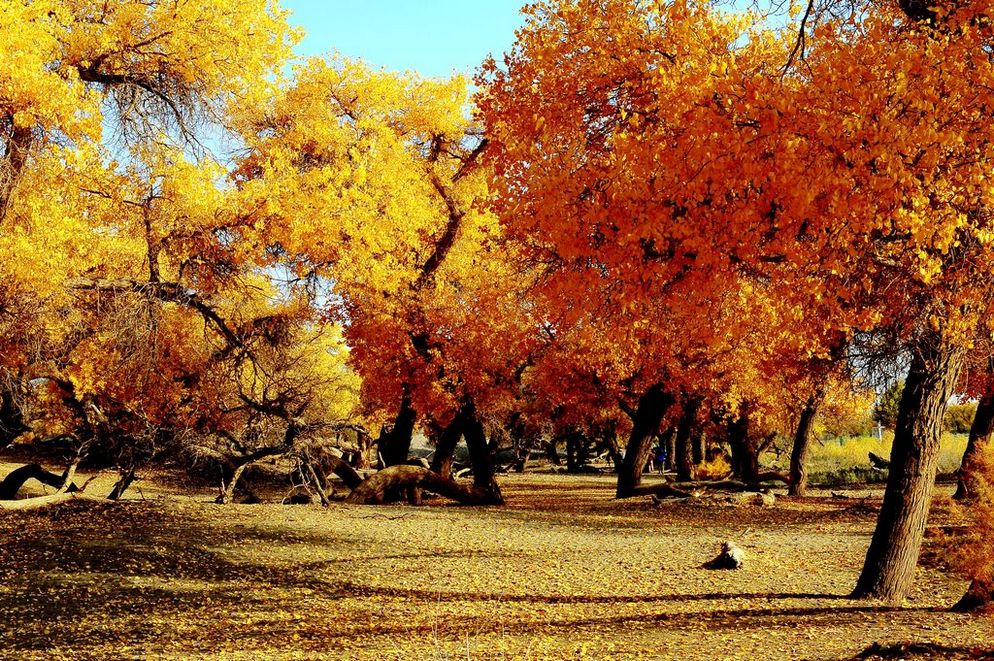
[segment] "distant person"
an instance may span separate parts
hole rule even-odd
[[[664,475],[667,458],[667,451],[664,445],[660,445],[656,447],[655,456],[655,461],[659,474]]]

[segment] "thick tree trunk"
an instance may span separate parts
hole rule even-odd
[[[759,455],[758,448],[750,433],[750,423],[747,409],[744,406],[742,412],[728,424],[729,442],[731,449],[732,468],[736,475],[745,483],[752,486],[758,485],[760,480],[759,461]]]
[[[465,424],[463,430],[473,470],[474,486],[477,490],[490,494],[491,504],[504,504],[504,500],[496,480],[492,452],[488,445],[484,428],[478,416],[474,405],[470,403],[464,408],[465,414]]]
[[[916,344],[899,406],[888,480],[876,528],[853,597],[900,601],[906,595],[912,584],[922,542],[936,475],[944,412],[956,382],[963,359],[963,352],[950,345],[937,332]]]
[[[986,580],[977,579],[973,580],[967,592],[952,609],[957,612],[968,612],[985,611],[994,609],[994,576]]]
[[[543,448],[547,457],[552,464],[557,466],[561,465],[561,459],[556,446],[556,439],[553,439],[543,442]]]
[[[633,496],[641,482],[642,472],[652,449],[651,442],[653,435],[657,433],[663,417],[674,402],[673,398],[663,390],[662,385],[658,384],[649,388],[640,399],[638,406],[633,415],[633,428],[628,443],[622,467],[619,472],[616,493],[616,498],[625,498]]]
[[[467,505],[500,505],[504,503],[499,494],[442,477],[425,468],[417,466],[397,465],[378,472],[366,479],[348,497],[345,502],[355,504],[381,504],[385,502],[389,493],[414,489],[426,490]]]
[[[974,474],[977,468],[977,460],[982,454],[982,450],[987,446],[994,431],[994,377],[990,377],[991,381],[986,391],[979,401],[974,419],[972,423],[966,447],[958,474],[958,484],[954,498],[962,500],[970,497],[975,494]]]
[[[224,487],[221,493],[215,502],[218,504],[229,504],[234,502],[234,496],[237,485],[242,475],[249,465],[249,461],[236,465],[228,482]]]
[[[813,423],[821,397],[817,395],[812,395],[805,404],[800,414],[795,434],[791,456],[790,469],[789,496],[804,496],[807,488],[807,466],[811,440],[811,435]]]
[[[416,418],[416,413],[413,407],[409,396],[405,394],[392,427],[387,431],[382,431],[378,443],[378,450],[386,467],[402,464],[407,461],[410,450]]]
[[[0,484],[0,500],[14,500],[18,492],[28,480],[34,479],[45,485],[61,491],[72,492],[79,491],[78,487],[74,484],[68,471],[61,476],[46,470],[38,464],[29,464],[18,468],[9,473]]]
[[[430,467],[431,471],[445,478],[451,477],[451,471],[455,449],[463,435],[464,419],[463,413],[461,410],[455,414],[452,420],[443,430],[439,436]]]
[[[693,481],[695,478],[693,452],[691,445],[691,438],[697,426],[697,414],[701,403],[699,399],[691,398],[684,405],[684,409],[680,420],[675,443],[675,463],[678,481],[685,482]]]

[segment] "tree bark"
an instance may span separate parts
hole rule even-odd
[[[747,408],[743,406],[739,415],[728,423],[729,441],[731,448],[731,461],[733,470],[743,482],[752,486],[758,485],[760,480],[759,461],[759,455],[758,448],[750,433],[750,422]]]
[[[474,487],[483,492],[491,494],[491,504],[504,504],[504,499],[495,478],[493,456],[487,442],[485,431],[473,403],[469,403],[464,407],[465,421],[463,431],[469,453],[471,464],[473,469]]]
[[[701,402],[696,398],[691,398],[686,401],[677,431],[675,445],[675,464],[678,481],[685,482],[693,481],[695,478],[693,452],[691,445],[691,437],[697,427],[697,415]]]
[[[653,435],[657,433],[663,417],[674,402],[673,397],[664,391],[661,383],[651,386],[642,396],[633,416],[633,428],[628,443],[623,463],[618,475],[616,498],[626,498],[635,495],[634,491],[641,483],[642,472],[652,450],[651,443]]]
[[[960,500],[967,499],[975,494],[974,474],[977,468],[978,459],[989,442],[994,428],[994,376],[990,376],[988,387],[978,404],[976,413],[969,433],[967,445],[962,460],[957,479],[958,483],[954,498]]]
[[[937,331],[921,339],[913,346],[912,358],[899,407],[888,480],[878,520],[853,597],[899,601],[904,598],[912,584],[921,546],[935,482],[944,412],[955,385],[963,360],[963,352],[949,344]]]
[[[346,499],[346,503],[359,504],[383,504],[389,493],[416,488],[426,490],[467,505],[502,505],[503,501],[498,494],[449,479],[444,478],[429,470],[419,466],[397,465],[378,472],[361,483]]]
[[[80,490],[71,480],[72,476],[67,473],[61,476],[46,470],[39,464],[28,464],[11,471],[0,484],[0,500],[14,500],[18,492],[28,480],[34,479],[45,485],[61,491],[74,492]]]
[[[430,470],[445,478],[450,478],[453,461],[454,453],[463,434],[464,421],[461,409],[455,415],[450,423],[444,428],[439,436],[431,463]]]
[[[671,427],[664,433],[662,442],[665,444],[666,452],[666,460],[664,468],[667,472],[672,472],[676,471],[677,441],[677,430]]]
[[[696,467],[705,461],[705,437],[703,431],[698,427],[694,432],[692,438],[692,452],[693,462]]]
[[[416,413],[412,405],[410,397],[405,393],[402,399],[400,408],[393,424],[389,431],[382,431],[378,443],[378,450],[386,467],[402,464],[408,460],[416,418]]]
[[[810,397],[805,404],[800,414],[795,434],[791,456],[790,469],[789,496],[804,496],[806,492],[808,475],[807,466],[811,440],[813,422],[817,412],[821,397],[817,394]]]

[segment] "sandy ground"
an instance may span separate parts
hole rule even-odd
[[[655,505],[649,499],[615,502],[611,477],[507,476],[502,482],[509,504],[506,508],[303,506],[255,505],[215,506],[207,494],[180,498],[161,486],[144,484],[145,498],[110,506],[77,502],[34,513],[0,513],[0,658],[350,659],[631,658],[712,659],[848,659],[874,642],[929,641],[962,648],[994,645],[994,618],[956,615],[945,611],[965,590],[965,582],[932,567],[920,569],[915,590],[906,603],[896,607],[848,600],[873,528],[875,501],[821,497],[792,501],[782,497],[769,509],[678,503]],[[700,568],[727,538],[746,548],[748,565],[740,571],[718,572]],[[937,509],[932,525],[943,523],[943,508]]]

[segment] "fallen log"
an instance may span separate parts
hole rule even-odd
[[[71,476],[68,471],[66,475],[61,476],[46,470],[40,464],[28,464],[11,471],[0,483],[0,500],[14,500],[18,492],[28,480],[34,479],[45,485],[58,490],[63,489],[67,492],[76,492],[80,490],[71,480]],[[67,485],[67,477],[70,478]]]
[[[345,501],[352,504],[383,504],[388,493],[398,489],[419,488],[450,499],[465,505],[500,505],[504,502],[499,496],[484,490],[446,478],[420,466],[394,465],[378,472],[365,480],[355,488]]]
[[[78,492],[68,492],[17,500],[0,501],[0,510],[7,511],[27,511],[49,507],[72,501],[81,501],[110,504],[116,501],[85,494],[77,491]]]

